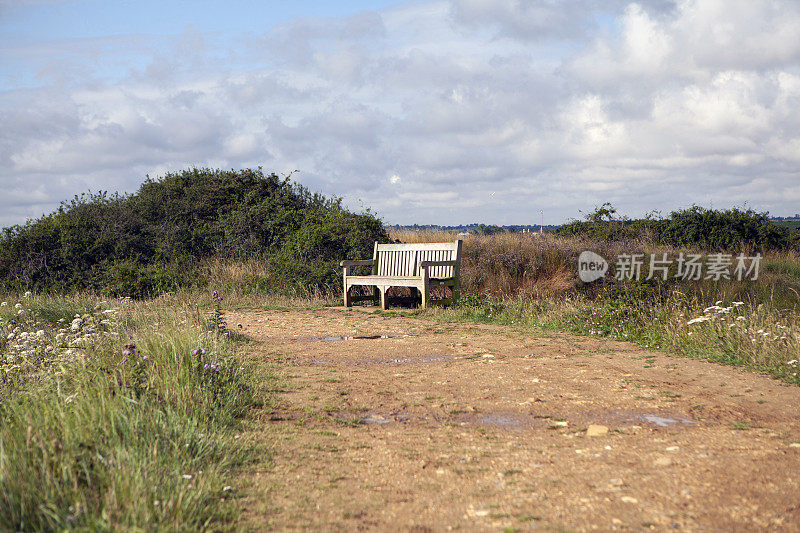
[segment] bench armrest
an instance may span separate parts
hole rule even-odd
[[[439,261],[424,261],[420,262],[420,267],[423,268],[439,266],[449,266],[456,267],[456,260],[441,260]]]
[[[340,262],[340,267],[363,266],[371,266],[374,264],[374,260],[344,260]]]

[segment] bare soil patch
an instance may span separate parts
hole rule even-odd
[[[251,469],[243,477],[239,488],[248,528],[348,530],[359,529],[417,531],[537,529],[548,527],[567,531],[668,529],[703,531],[799,530],[800,526],[800,389],[751,372],[706,362],[668,356],[621,342],[517,330],[511,327],[438,323],[409,316],[388,316],[357,309],[241,311],[229,313],[227,322],[257,341],[248,357],[276,367],[283,380],[278,409],[254,412],[254,429],[244,437],[267,443],[272,452],[271,461]]]

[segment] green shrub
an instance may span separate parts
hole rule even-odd
[[[654,213],[643,219],[633,220],[616,216],[616,210],[608,202],[586,215],[585,221],[573,221],[557,230],[559,234],[600,240],[619,241],[637,240],[649,244],[696,248],[707,250],[736,252],[741,251],[761,251],[784,250],[792,246],[797,237],[791,236],[788,229],[771,223],[767,213],[759,213],[751,209],[734,208],[726,210],[707,209],[695,205],[688,209],[673,211],[668,219],[658,219]]]
[[[343,259],[369,257],[374,240],[387,241],[388,237],[378,219],[370,213],[354,214],[343,208],[339,199],[328,199],[274,174],[265,175],[260,169],[228,170],[194,169],[168,174],[159,179],[147,179],[136,194],[124,196],[103,193],[82,195],[62,204],[56,212],[19,226],[4,229],[0,241],[0,287],[9,290],[57,291],[61,292],[88,289],[119,296],[146,297],[183,287],[203,285],[206,281],[198,273],[200,260],[215,257],[233,258],[260,257],[267,261],[273,278],[268,285],[273,289],[289,286],[336,287],[338,262]]]

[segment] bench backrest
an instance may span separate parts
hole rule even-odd
[[[409,277],[423,275],[419,266],[421,261],[432,261],[453,260],[457,261],[455,268],[451,266],[436,266],[428,268],[430,278],[444,279],[458,276],[460,262],[461,240],[445,243],[375,244],[374,255],[373,259],[376,260],[376,274],[382,276],[404,276]]]

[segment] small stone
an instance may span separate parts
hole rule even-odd
[[[622,502],[636,504],[638,503],[638,500],[635,498],[628,496],[622,496],[621,499]]]
[[[586,431],[586,437],[592,437],[606,435],[610,429],[608,427],[601,425],[597,425],[593,424],[589,425]]]
[[[672,465],[673,462],[671,458],[663,456],[659,456],[654,462],[654,465],[658,467],[664,467]]]
[[[554,421],[552,425],[556,427],[566,427],[568,426],[568,422],[566,421]]]
[[[789,447],[796,448],[800,448],[800,443],[796,442],[792,442],[794,443],[789,444]]]
[[[679,446],[670,446],[666,448],[666,451],[670,452],[674,452],[679,450]]]

